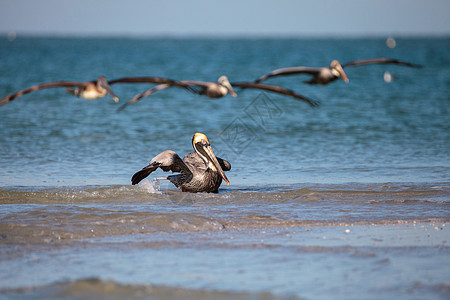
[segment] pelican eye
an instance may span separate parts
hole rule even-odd
[[[204,146],[209,146],[209,143],[204,139],[203,139],[199,142],[198,143]]]

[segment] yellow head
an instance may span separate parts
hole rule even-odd
[[[228,185],[230,184],[228,179],[225,174],[216,157],[210,145],[208,138],[204,134],[200,133],[195,133],[192,139],[193,148],[197,153],[203,159],[210,169],[214,171],[219,173],[220,175]]]

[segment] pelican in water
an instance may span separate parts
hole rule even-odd
[[[272,77],[279,76],[283,76],[299,74],[307,74],[313,76],[310,80],[303,82],[309,84],[313,84],[326,85],[340,78],[341,78],[346,82],[350,81],[344,71],[344,68],[352,66],[358,66],[372,64],[393,64],[402,65],[410,67],[420,67],[420,66],[394,59],[382,58],[375,58],[371,59],[359,60],[349,62],[341,65],[337,60],[333,60],[330,66],[317,68],[301,66],[283,68],[275,70],[258,78],[255,82],[258,83],[266,80]]]
[[[100,76],[97,80],[85,82],[69,81],[61,81],[39,84],[12,94],[7,96],[0,100],[0,106],[9,102],[23,95],[39,90],[48,88],[63,87],[70,93],[87,100],[93,100],[101,98],[109,94],[116,103],[120,99],[115,95],[110,86],[110,85],[120,83],[141,83],[170,84],[174,86],[178,86],[193,91],[192,87],[180,84],[176,81],[171,79],[159,77],[125,77],[108,81],[104,76]]]
[[[194,86],[200,88],[196,91],[193,87],[191,91],[200,95],[204,95],[211,98],[218,98],[226,96],[228,92],[234,97],[238,96],[234,91],[233,86],[238,88],[247,89],[258,89],[276,93],[292,97],[306,102],[313,107],[319,106],[319,102],[308,98],[296,93],[293,91],[280,86],[259,83],[251,82],[236,82],[230,83],[226,76],[221,76],[217,82],[200,81],[184,80],[176,82],[176,86],[182,87],[186,89],[190,86]],[[172,83],[164,83],[149,89],[137,95],[117,109],[117,113],[129,105],[137,102],[141,99],[161,90],[174,86]]]
[[[131,181],[133,186],[137,184],[158,168],[160,168],[164,171],[170,171],[179,173],[181,174],[171,175],[160,179],[167,179],[177,187],[180,191],[193,193],[200,192],[218,193],[218,189],[222,182],[222,178],[229,186],[229,181],[224,172],[231,170],[231,163],[215,156],[212,150],[206,135],[199,133],[195,133],[192,139],[192,144],[195,151],[188,154],[182,159],[172,150],[167,150],[154,157],[147,166],[133,175]]]

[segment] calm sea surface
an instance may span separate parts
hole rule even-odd
[[[0,108],[0,298],[74,298],[235,299],[419,298],[442,299],[450,298],[450,98],[450,38],[398,39],[396,48],[388,48],[384,39],[99,39],[19,38],[13,41],[0,40],[0,98],[24,88],[40,83],[63,80],[90,81],[102,75],[112,79],[129,76],[151,76],[212,81],[225,74],[232,81],[251,81],[276,68],[292,66],[327,66],[334,58],[344,63],[352,60],[379,57],[395,58],[422,65],[420,69],[391,65],[375,65],[345,68],[350,82],[337,81],[325,86],[311,86],[301,83],[309,77],[301,75],[273,78],[266,83],[279,84],[322,103],[317,109],[285,96],[254,90],[236,90],[238,98],[209,99],[175,88],[160,91],[116,114],[116,109],[136,94],[150,88],[150,84],[118,84],[111,86],[120,99],[119,105],[107,96],[94,102],[79,99],[60,88],[41,90],[21,97]],[[159,153],[170,148],[182,156],[192,151],[191,138],[196,131],[207,135],[216,155],[231,162],[230,185],[221,187],[219,194],[183,194],[167,182],[152,180],[165,174],[160,170],[137,186],[130,186],[130,177]],[[391,83],[383,79],[386,71],[394,77]]]

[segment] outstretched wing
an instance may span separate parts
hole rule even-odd
[[[251,82],[239,82],[235,83],[231,83],[232,86],[242,88],[260,89],[292,97],[306,102],[313,107],[319,106],[320,103],[318,101],[312,100],[297,93],[293,91],[280,86]]]
[[[169,84],[161,84],[157,86],[147,90],[145,92],[138,94],[126,103],[121,106],[117,109],[117,112],[119,112],[125,108],[125,107],[138,101],[143,98],[148,96],[157,91],[165,89],[171,87],[171,85]]]
[[[194,93],[198,93],[199,92],[187,84],[184,84],[180,82],[175,83],[177,84],[171,84],[169,83],[165,84],[161,84],[147,90],[141,93],[136,95],[130,100],[117,109],[117,112],[119,112],[129,105],[137,102],[141,99],[145,97],[149,96],[155,92],[175,86],[178,87],[183,88],[189,91]]]
[[[124,78],[120,78],[107,81],[110,85],[118,83],[145,83],[164,84],[164,83],[171,84],[177,84],[177,82],[178,81],[167,78],[159,77],[122,77]]]
[[[154,171],[158,168],[160,168],[164,171],[168,171],[177,172],[184,174],[191,174],[189,169],[182,160],[174,151],[170,150],[166,150],[155,157],[150,161],[149,165],[134,174],[131,179],[132,185],[138,184],[142,180],[148,176]]]
[[[37,85],[36,85],[9,95],[0,100],[0,106],[5,104],[23,95],[39,90],[48,88],[61,87],[81,87],[95,82],[96,81],[90,82],[85,82],[65,81],[60,81],[56,82],[45,83]]]
[[[277,69],[269,73],[262,76],[256,80],[255,79],[255,83],[259,83],[268,79],[269,78],[277,76],[284,76],[298,74],[308,74],[314,76],[316,75],[320,72],[320,68],[315,68],[302,66],[298,66],[296,67],[290,67]]]
[[[108,81],[109,84],[124,83],[145,83],[164,84],[168,84],[171,86],[176,86],[184,88],[194,93],[198,93],[199,91],[192,87],[192,85],[200,87],[207,87],[209,82],[198,81],[186,80],[180,81],[167,78],[159,77],[125,77],[121,78]]]
[[[422,66],[399,60],[395,59],[383,58],[372,58],[374,59],[357,60],[346,63],[342,65],[343,68],[351,66],[358,66],[372,64],[393,64],[404,65],[404,66],[420,68]]]

